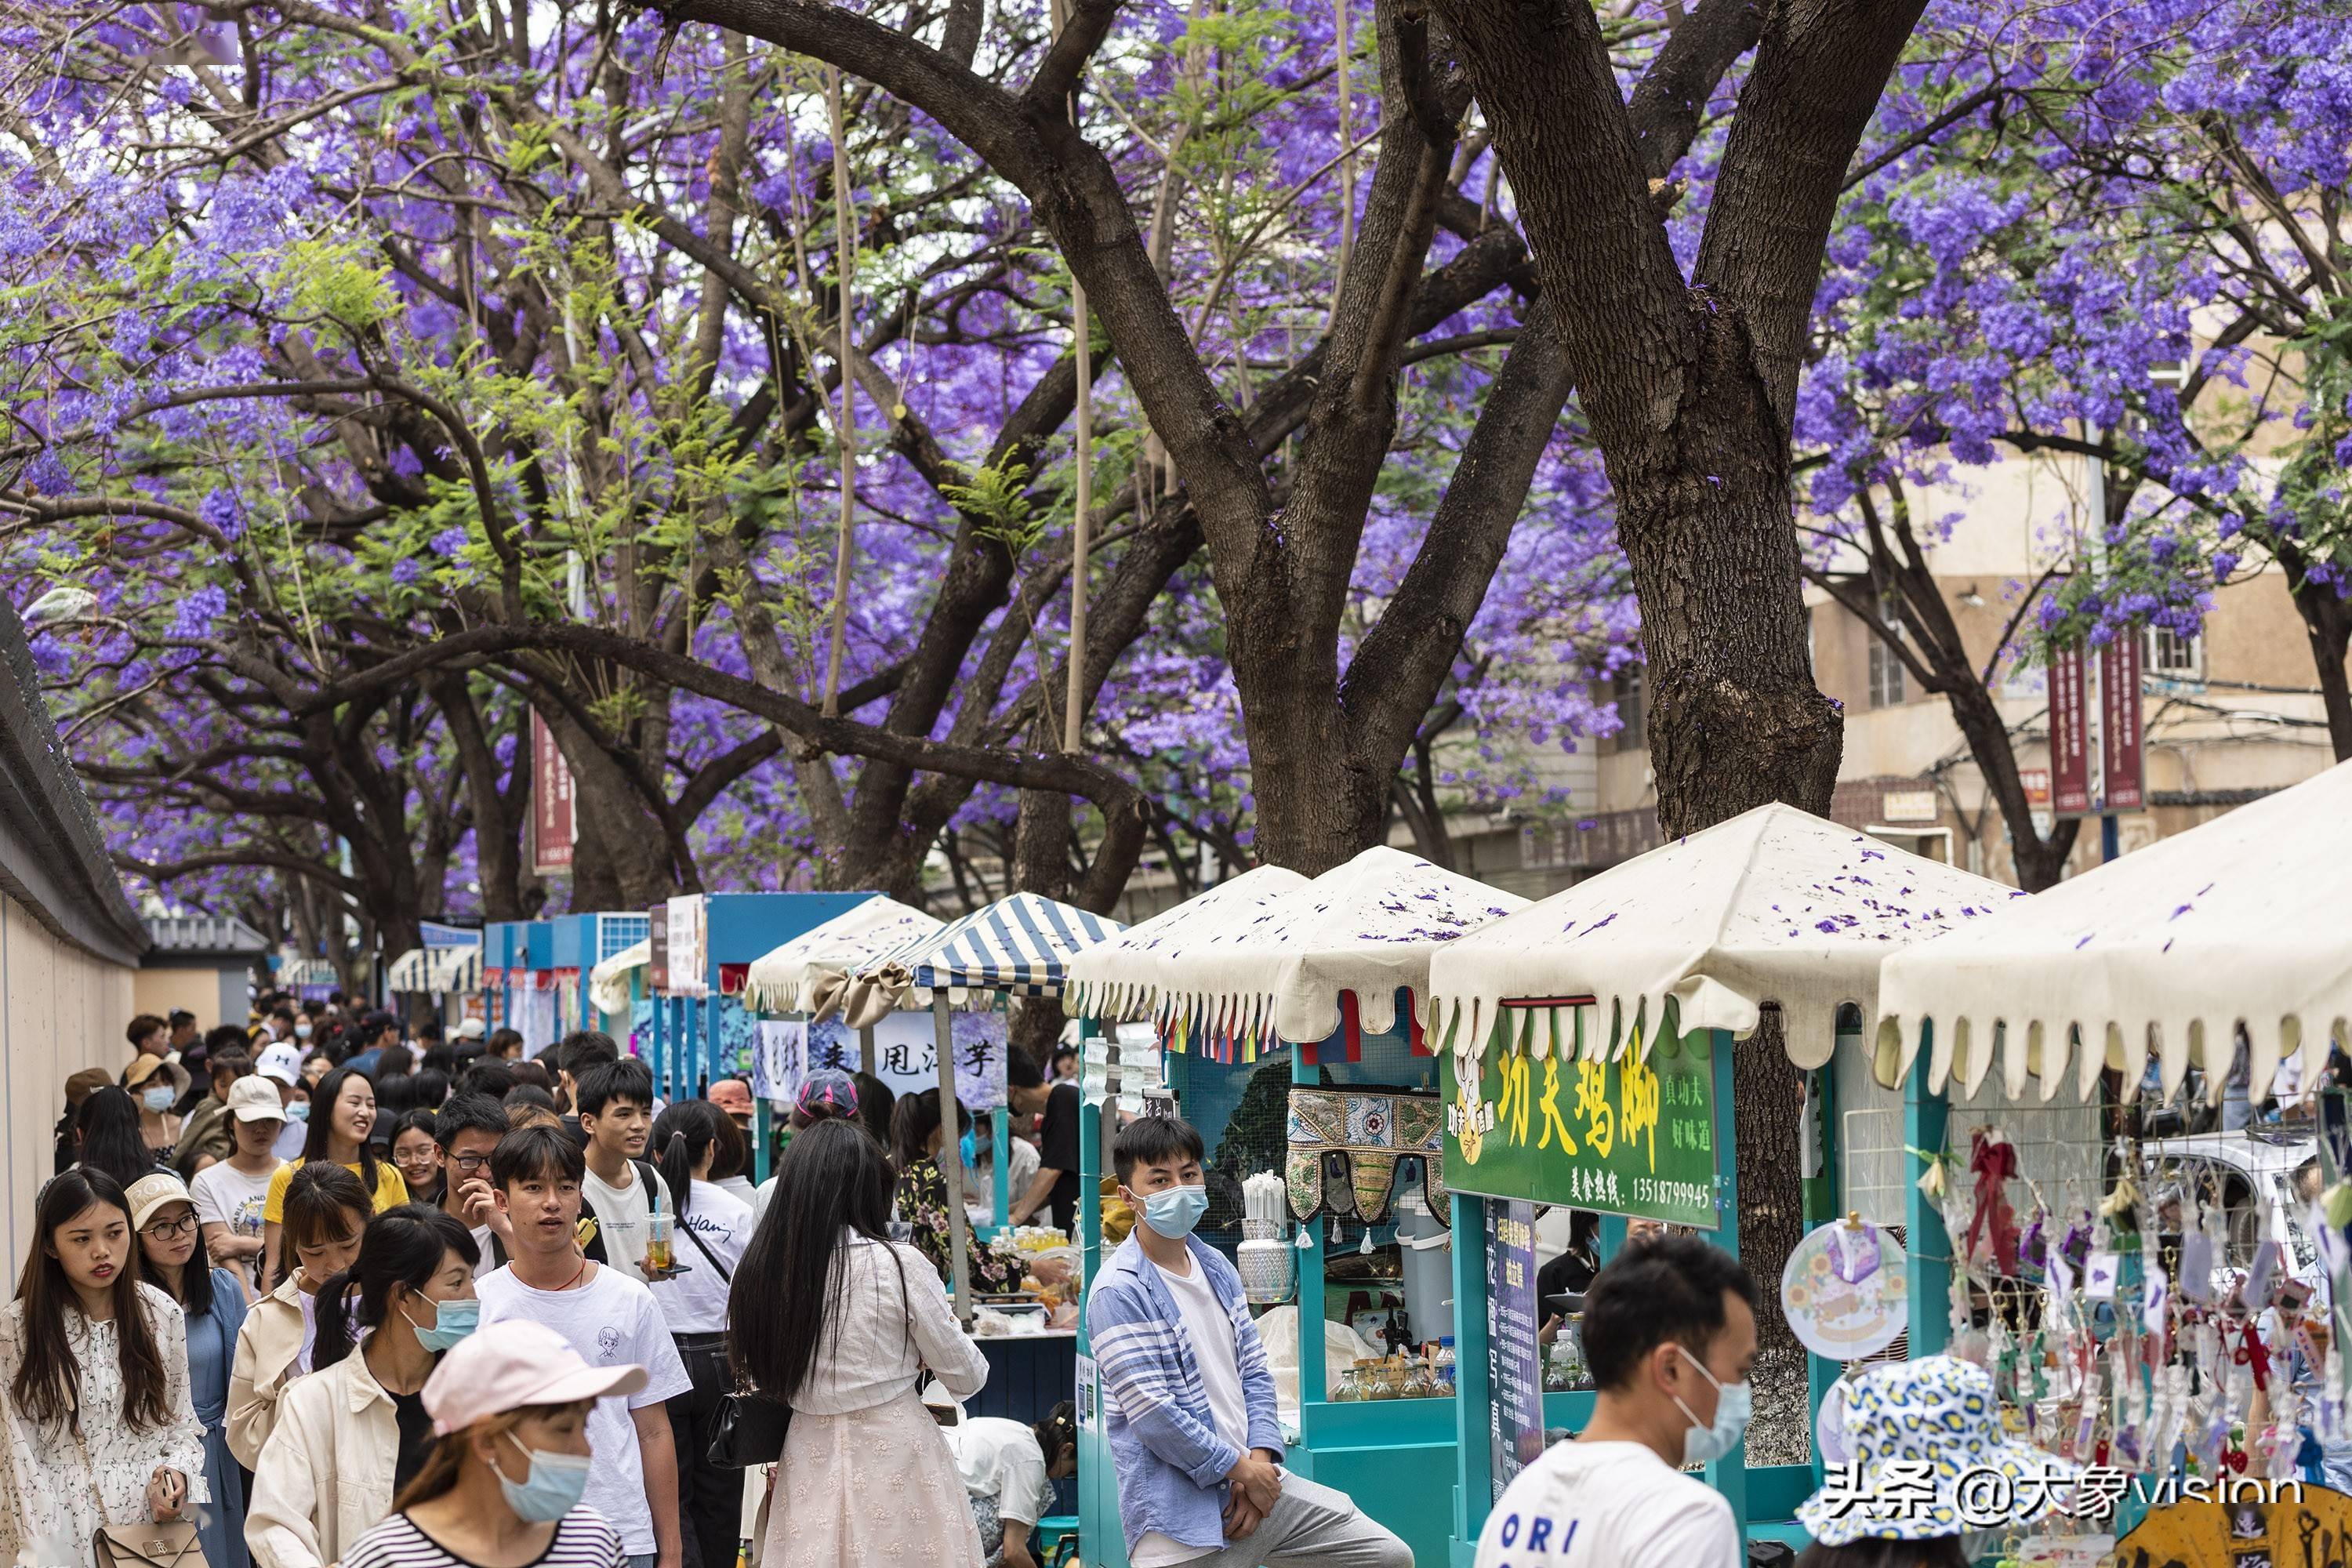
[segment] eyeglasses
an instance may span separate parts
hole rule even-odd
[[[469,1175],[476,1173],[489,1162],[489,1156],[486,1154],[467,1154],[449,1157],[447,1163],[461,1173]]]
[[[144,1237],[159,1242],[169,1241],[192,1234],[198,1228],[199,1219],[192,1214],[181,1219],[158,1221],[146,1227],[142,1233]]]

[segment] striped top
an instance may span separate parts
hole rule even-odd
[[[394,1512],[361,1537],[341,1558],[342,1568],[478,1568],[425,1534],[404,1513]],[[563,1516],[547,1550],[534,1561],[532,1568],[625,1568],[627,1561],[618,1534],[593,1509],[578,1505]]]
[[[1003,991],[1020,995],[1042,996],[1061,994],[1065,962],[1071,954],[1123,931],[1123,925],[1072,906],[1024,892],[1015,894],[908,943],[877,962],[873,970],[896,969],[916,987]]]

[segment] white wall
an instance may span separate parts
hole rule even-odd
[[[99,959],[54,937],[26,908],[0,893],[0,1102],[5,1102],[5,1161],[0,1178],[0,1266],[6,1269],[0,1294],[11,1295],[30,1239],[35,1194],[52,1171],[54,1125],[63,1109],[65,1079],[77,1070],[94,1066],[120,1069],[131,1054],[122,1032],[133,1011],[133,969]]]

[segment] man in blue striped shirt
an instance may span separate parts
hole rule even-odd
[[[1118,1476],[1121,1519],[1133,1568],[1244,1568],[1277,1559],[1287,1568],[1412,1568],[1412,1552],[1395,1535],[1363,1515],[1348,1497],[1286,1471],[1274,1386],[1238,1277],[1223,1255],[1191,1235],[1207,1207],[1202,1137],[1192,1126],[1172,1117],[1145,1117],[1120,1132],[1113,1156],[1121,1195],[1139,1218],[1133,1232],[1105,1266],[1087,1297],[1087,1329],[1108,1406],[1106,1429]]]

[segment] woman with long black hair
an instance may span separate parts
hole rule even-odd
[[[210,1501],[199,1517],[199,1538],[208,1568],[247,1568],[248,1558],[244,1537],[245,1500],[242,1473],[226,1442],[226,1416],[232,1358],[247,1307],[239,1276],[230,1269],[215,1268],[198,1255],[199,1224],[192,1194],[175,1173],[155,1172],[142,1178],[126,1194],[147,1279],[175,1300],[184,1312],[191,1400],[203,1431],[205,1476]]]
[[[648,1148],[658,1154],[660,1174],[670,1195],[676,1230],[672,1255],[688,1271],[650,1286],[693,1386],[666,1402],[678,1457],[680,1517],[688,1532],[686,1562],[702,1568],[728,1568],[740,1555],[742,1488],[740,1472],[711,1467],[705,1460],[723,1401],[734,1384],[727,1360],[729,1292],[755,1225],[750,1206],[712,1182],[712,1170],[737,1133],[728,1115],[707,1100],[686,1100],[667,1107],[654,1124]]]
[[[390,1209],[369,1223],[354,1265],[321,1283],[313,1374],[288,1387],[257,1469],[247,1535],[260,1568],[315,1568],[340,1561],[352,1543],[388,1515],[394,1494],[423,1468],[433,1429],[420,1394],[443,1353],[472,1331],[480,1312],[473,1280],[479,1252],[467,1227],[441,1211],[412,1204]]]
[[[37,1203],[33,1241],[13,1300],[0,1310],[0,1420],[9,1452],[0,1501],[0,1560],[89,1566],[93,1559],[92,1537],[100,1525],[188,1521],[208,1498],[204,1482],[204,1444],[190,1393],[185,1326],[179,1305],[140,1278],[138,1247],[123,1188],[101,1170],[74,1169],[48,1182]]]
[[[958,1325],[939,1277],[924,1255],[887,1237],[893,1171],[880,1146],[859,1127],[827,1120],[795,1135],[780,1162],[778,1191],[733,1277],[729,1349],[737,1376],[762,1394],[790,1404],[795,1413],[772,1490],[762,1568],[833,1568],[845,1563],[921,1563],[949,1568],[980,1568],[980,1542],[962,1482],[916,1391],[924,1366],[957,1398],[968,1398],[985,1384],[989,1363]]]
[[[279,1271],[283,1197],[296,1170],[308,1163],[323,1161],[340,1164],[352,1173],[371,1197],[373,1213],[381,1213],[409,1199],[400,1171],[388,1158],[381,1158],[369,1139],[378,1116],[372,1081],[356,1070],[340,1068],[328,1071],[312,1090],[302,1158],[283,1167],[273,1179],[264,1207],[265,1275],[274,1279]]]
[[[76,1122],[79,1137],[78,1163],[83,1168],[105,1173],[123,1190],[160,1167],[142,1131],[139,1105],[127,1091],[110,1085],[93,1090],[81,1105]]]

